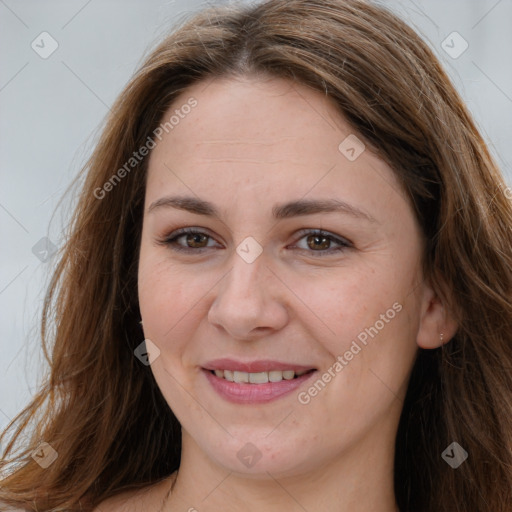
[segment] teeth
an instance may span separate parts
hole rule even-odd
[[[283,372],[281,371],[270,371],[269,374],[269,381],[272,382],[278,382],[282,380],[283,378]]]
[[[267,383],[269,380],[269,376],[268,372],[261,372],[259,373],[249,373],[248,375],[250,384],[251,383],[256,384],[260,384]]]
[[[276,370],[265,372],[250,373],[246,372],[225,370],[215,370],[215,375],[220,378],[223,378],[231,382],[241,383],[262,384],[270,382],[279,382],[283,380],[291,380],[308,372],[308,370],[305,370],[297,372],[290,370],[282,371]]]
[[[234,377],[234,382],[239,383],[248,383],[249,381],[249,374],[245,372],[234,371],[233,373]]]

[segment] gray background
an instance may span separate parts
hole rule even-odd
[[[43,298],[55,257],[43,262],[31,251],[41,238],[48,237],[57,247],[61,243],[63,226],[73,204],[69,196],[58,210],[59,199],[92,150],[108,108],[141,62],[144,54],[178,21],[204,3],[196,1],[45,0],[0,0],[0,222],[1,235],[0,300],[0,430],[27,403],[45,370],[39,340],[39,322]],[[380,2],[392,7],[426,39],[440,58],[469,107],[504,172],[508,183],[512,185],[512,0],[421,1],[396,0]],[[469,43],[468,49],[455,60],[446,53],[440,43],[455,30]],[[46,59],[41,58],[30,45],[44,30],[58,42],[58,49]]]

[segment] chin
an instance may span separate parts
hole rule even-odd
[[[257,479],[268,479],[270,475],[276,478],[284,478],[298,475],[311,469],[315,462],[315,456],[304,449],[305,444],[296,440],[284,439],[278,436],[271,440],[265,436],[272,437],[271,430],[266,429],[264,435],[251,435],[245,431],[245,436],[230,437],[230,441],[224,440],[211,443],[205,451],[213,462],[228,471],[241,476]],[[321,460],[317,460],[318,465],[322,464]],[[248,439],[245,442],[239,439]]]

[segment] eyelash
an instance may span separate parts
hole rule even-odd
[[[173,251],[188,253],[201,253],[212,247],[195,248],[184,247],[177,244],[177,240],[188,234],[195,235],[205,235],[210,239],[214,238],[206,233],[195,229],[196,228],[182,228],[173,232],[162,240],[157,240],[158,244],[170,247]],[[328,250],[315,251],[304,249],[298,249],[309,252],[316,256],[320,257],[345,250],[353,247],[352,243],[345,239],[340,238],[321,230],[308,230],[307,229],[299,231],[300,237],[298,241],[307,236],[318,236],[339,244],[339,247]]]

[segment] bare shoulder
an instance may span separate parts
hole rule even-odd
[[[144,512],[148,510],[152,510],[156,511],[160,510],[166,499],[174,479],[174,474],[172,476],[162,481],[142,489],[126,491],[107,499],[100,503],[92,512]]]

